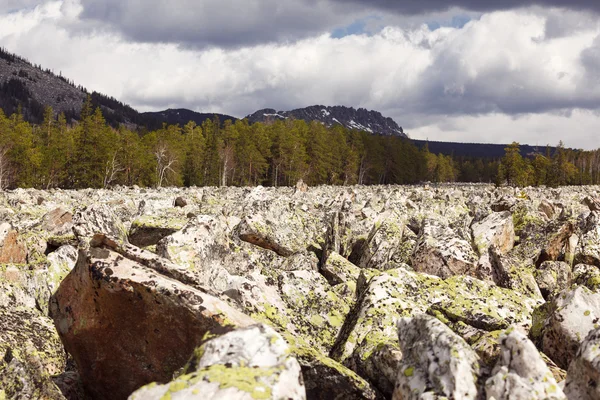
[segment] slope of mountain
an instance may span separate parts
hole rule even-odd
[[[42,118],[44,106],[52,106],[55,111],[68,113],[79,112],[87,94],[63,77],[55,75],[49,70],[45,71],[22,58],[0,49],[0,106],[6,114],[12,114],[21,105],[23,114],[26,119],[37,122]]]
[[[167,110],[156,112],[147,112],[140,114],[168,124],[178,124],[182,126],[186,124],[190,121],[194,121],[197,125],[201,125],[206,119],[213,119],[216,115],[221,123],[225,122],[227,120],[234,122],[238,119],[229,115],[213,113],[200,113],[185,109],[167,109]]]
[[[355,129],[382,135],[407,137],[402,128],[393,119],[383,116],[380,112],[367,110],[363,108],[355,109],[353,107],[337,106],[328,106],[316,105],[290,111],[277,111],[273,109],[262,109],[246,117],[250,123],[271,121],[277,119],[284,119],[291,118],[304,120],[308,122],[313,121],[319,121],[329,127],[338,124],[350,129]]]

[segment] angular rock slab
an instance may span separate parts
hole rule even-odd
[[[600,294],[591,292],[587,287],[579,287],[562,293],[550,303],[548,316],[544,323],[542,338],[542,350],[560,367],[566,369],[575,356],[580,345],[590,331],[596,328],[600,317]]]
[[[184,375],[165,385],[152,384],[139,389],[129,397],[130,400],[189,399],[237,399],[241,400],[274,399],[305,400],[306,396],[300,366],[296,360],[289,355],[289,347],[280,335],[265,325],[256,325],[250,327],[236,330],[210,340],[197,349],[184,371]]]
[[[254,321],[216,298],[172,279],[167,278],[145,267],[110,250],[92,247],[89,251],[80,250],[78,261],[73,271],[67,276],[51,299],[50,312],[66,349],[73,357],[78,367],[84,387],[89,396],[95,399],[124,399],[136,389],[151,382],[168,382],[175,371],[183,366],[192,352],[206,334],[221,334],[238,327],[252,325]]]
[[[472,229],[474,242],[480,255],[485,254],[490,246],[494,244],[501,254],[506,254],[513,248],[515,239],[515,233],[512,215],[509,211],[504,212],[496,212],[491,214],[481,221],[472,225]]]
[[[558,292],[565,290],[571,281],[571,266],[567,263],[559,261],[547,261],[542,263],[535,273],[535,278],[541,293],[545,299],[549,299],[549,297]]]
[[[397,334],[395,320],[396,316],[409,317],[428,312],[449,323],[490,331],[508,328],[513,323],[528,329],[531,325],[531,315],[538,302],[532,299],[523,298],[518,294],[471,277],[457,276],[444,280],[435,276],[417,273],[400,268],[382,273],[377,270],[366,286],[361,297],[347,318],[332,352],[333,357],[373,382],[383,393],[391,395],[401,357],[396,340]],[[364,269],[363,273],[373,271]]]
[[[566,398],[535,346],[527,337],[515,328],[508,330],[500,336],[501,350],[500,357],[490,377],[485,383],[486,398],[498,400],[523,399],[541,400],[546,399],[565,400]]]
[[[25,264],[27,261],[27,247],[17,231],[13,229],[11,225],[7,223],[0,224],[0,263],[5,264],[9,263],[16,264]]]
[[[478,259],[470,243],[458,236],[452,229],[440,222],[435,220],[426,219],[423,222],[420,234],[412,256],[412,266],[416,271],[438,276],[444,279],[456,275],[463,275],[475,273],[474,272]]]
[[[580,347],[575,358],[571,363],[569,367],[564,391],[569,400],[594,400],[600,398],[600,327],[590,332]]]
[[[402,361],[398,372],[393,400],[414,400],[426,398],[446,397],[458,400],[467,399],[477,399],[478,392],[477,383],[479,372],[478,358],[476,354],[467,343],[436,318],[425,315],[421,315],[411,318],[401,318],[398,322],[398,337],[403,355]]]
[[[95,204],[77,211],[73,218],[73,232],[78,240],[84,242],[89,241],[94,235],[99,233],[106,234],[123,242],[127,242],[127,231],[123,223],[113,209],[104,204]]]
[[[58,335],[52,325],[52,321],[35,310],[22,307],[0,307],[0,399],[63,399],[62,394],[52,381],[50,376],[61,373],[64,369],[66,362],[66,356]]]
[[[403,251],[405,224],[403,218],[397,213],[388,211],[377,217],[374,225],[359,252],[360,256],[356,264],[362,268],[382,269],[391,269],[400,267],[406,261],[403,255]]]
[[[145,247],[155,245],[162,239],[182,229],[187,224],[187,219],[182,217],[169,215],[144,215],[137,218],[132,222],[128,235],[128,239],[131,244],[140,247]]]

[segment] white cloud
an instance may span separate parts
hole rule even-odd
[[[433,139],[497,142],[514,141],[554,145],[562,137],[568,145],[579,147],[597,146],[590,134],[599,121],[594,111],[600,110],[600,56],[600,25],[598,21],[582,24],[566,23],[548,35],[549,23],[561,13],[567,21],[576,21],[581,12],[534,8],[483,14],[460,29],[444,28],[431,31],[424,25],[390,26],[370,35],[352,35],[336,40],[326,33],[294,41],[254,45],[232,49],[224,48],[196,49],[171,43],[134,42],[129,38],[96,25],[91,29],[80,18],[82,10],[79,0],[49,2],[33,10],[0,15],[0,42],[9,49],[84,85],[122,100],[141,110],[157,110],[169,107],[179,107],[243,116],[263,107],[290,109],[314,104],[343,105],[375,109],[394,119],[413,135]]]
[[[597,135],[600,124],[600,115],[594,112],[577,109],[570,113],[556,113],[530,114],[514,117],[504,114],[493,114],[478,116],[456,116],[447,118],[441,121],[418,127],[409,131],[411,137],[417,139],[427,139],[433,141],[452,141],[472,143],[510,143],[514,141],[524,144],[536,145],[542,148],[547,145],[556,146],[561,139],[566,147],[579,148],[590,150],[598,148],[598,139]]]

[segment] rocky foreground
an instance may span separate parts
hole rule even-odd
[[[211,399],[594,399],[600,396],[600,187],[499,189],[489,186],[397,187],[298,187],[294,188],[253,188],[131,189],[64,191],[14,190],[0,195],[0,399]]]

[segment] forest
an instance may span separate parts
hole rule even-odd
[[[89,95],[78,119],[69,121],[64,114],[56,115],[50,107],[44,109],[42,123],[27,123],[19,110],[8,116],[0,108],[0,188],[34,187],[42,189],[57,188],[69,189],[110,187],[117,185],[152,187],[175,186],[291,186],[301,179],[309,185],[396,184],[414,184],[422,182],[482,182],[520,186],[537,185],[551,186],[593,184],[600,182],[600,151],[566,150],[562,144],[541,153],[522,155],[517,142],[507,146],[503,157],[495,159],[434,154],[425,146],[419,150],[410,140],[397,137],[379,136],[335,126],[328,128],[317,122],[307,123],[301,120],[286,120],[249,125],[246,120],[232,121],[207,120],[201,126],[191,121],[183,126],[163,124],[159,129],[139,131],[121,124],[117,130],[108,123],[100,107],[95,107]]]

